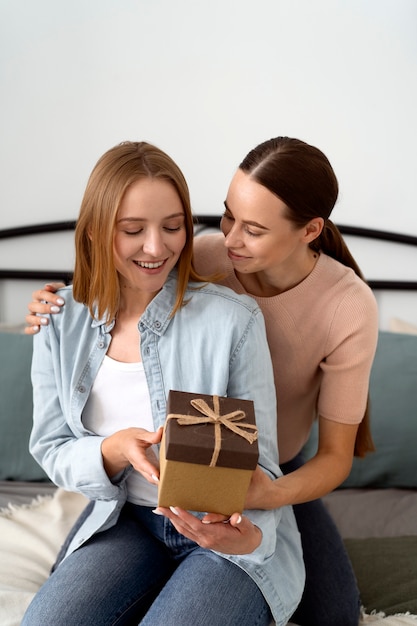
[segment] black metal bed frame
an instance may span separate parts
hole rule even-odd
[[[407,235],[399,233],[345,225],[337,225],[342,235],[349,235],[376,241],[383,241],[408,245],[417,247],[417,236]],[[66,221],[52,222],[17,227],[0,230],[0,239],[18,238],[33,235],[54,233],[74,230],[76,223],[74,219]],[[0,269],[0,279],[26,279],[63,281],[69,283],[72,277],[72,271],[54,270],[32,270]],[[370,287],[375,290],[404,291],[417,291],[417,281],[391,280],[375,280],[371,279],[367,281]],[[199,215],[195,217],[196,232],[219,227],[220,217],[213,215]]]

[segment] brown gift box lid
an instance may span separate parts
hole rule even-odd
[[[193,416],[200,419],[211,419],[205,415],[204,410],[208,407],[208,414],[215,413],[217,407],[219,415],[224,417],[232,414],[232,419],[228,420],[232,428],[237,429],[252,436],[257,434],[254,407],[253,401],[226,397],[175,391],[171,390],[168,397],[167,408],[167,420],[165,430],[165,458],[169,460],[206,465],[243,469],[255,470],[258,460],[258,444],[256,439],[251,443],[241,435],[234,432],[222,423],[217,429],[221,436],[220,448],[217,459],[214,463],[213,455],[215,448],[215,425],[213,420],[205,423],[186,425],[181,425],[178,416]],[[202,406],[203,412],[194,406],[195,401]],[[252,426],[245,428],[245,423]],[[236,417],[236,412],[240,412]]]

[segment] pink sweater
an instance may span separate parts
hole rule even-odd
[[[371,289],[350,269],[325,254],[321,254],[311,274],[294,288],[273,297],[254,297],[263,312],[274,369],[278,408],[278,438],[281,464],[291,459],[301,450],[308,437],[314,420],[319,415],[327,419],[346,424],[359,423],[363,416],[367,399],[370,371],[376,347],[378,332],[377,304]],[[195,268],[203,275],[220,271],[228,275],[221,283],[239,293],[247,293],[237,278],[227,256],[223,234],[200,235],[195,238]]]

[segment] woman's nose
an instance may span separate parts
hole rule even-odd
[[[237,247],[243,244],[237,228],[234,224],[227,234],[225,234],[225,243],[226,247]]]
[[[155,257],[158,257],[163,252],[165,247],[161,233],[155,231],[151,231],[146,234],[145,240],[143,246],[143,250],[145,253]]]

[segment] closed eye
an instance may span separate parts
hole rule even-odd
[[[164,230],[170,233],[172,232],[172,233],[180,231],[183,227],[184,226],[179,226],[177,227],[164,227]]]
[[[250,236],[253,237],[258,237],[262,235],[264,233],[260,233],[252,231],[249,225],[245,224],[244,225],[244,232]],[[227,220],[231,222],[235,222],[235,219],[228,209],[226,209],[222,215],[222,219]]]

